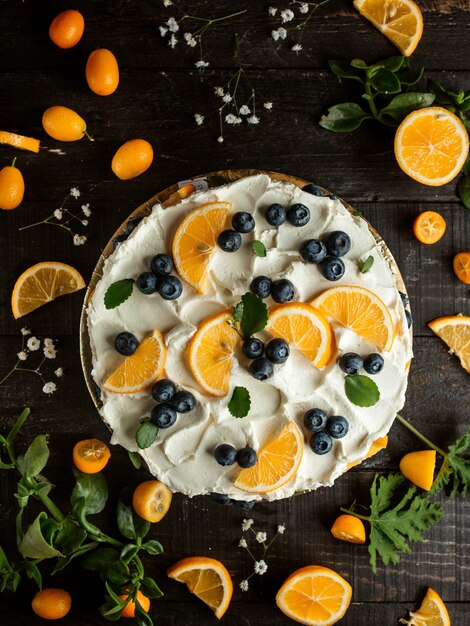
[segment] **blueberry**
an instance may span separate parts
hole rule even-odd
[[[214,456],[217,463],[223,466],[231,466],[236,462],[237,458],[237,450],[232,446],[228,444],[220,444],[215,448],[214,452]]]
[[[161,297],[166,300],[174,300],[180,297],[182,293],[183,287],[181,280],[176,276],[171,275],[166,277],[159,280],[157,289]]]
[[[342,231],[334,231],[329,234],[326,240],[326,247],[329,255],[336,257],[341,257],[345,255],[349,252],[351,246],[351,242],[350,238],[348,234]]]
[[[407,322],[408,328],[409,328],[412,326],[413,322],[413,320],[411,312],[409,310],[405,309],[405,314]]]
[[[312,184],[306,184],[302,189],[303,191],[311,194],[315,196],[322,197],[325,195],[322,190],[318,185]]]
[[[218,237],[218,244],[221,249],[225,252],[229,252],[230,253],[235,252],[241,247],[242,241],[241,235],[234,230],[228,229],[221,232]]]
[[[368,355],[364,361],[364,368],[366,372],[372,375],[378,374],[382,370],[384,366],[384,360],[381,355],[376,353],[371,353],[373,354]]]
[[[255,226],[255,221],[253,217],[250,213],[246,212],[238,212],[233,215],[232,220],[232,225],[233,229],[239,233],[248,233],[254,230]]]
[[[128,234],[126,233],[116,236],[112,241],[113,249],[116,249],[119,245],[121,243],[126,240],[127,240],[128,236]]]
[[[151,415],[151,419],[154,424],[159,428],[164,429],[171,427],[175,423],[177,416],[175,409],[171,405],[167,403],[162,403],[155,406],[152,410]]]
[[[243,510],[251,510],[254,506],[256,502],[256,500],[247,501],[231,499],[231,504]]]
[[[254,378],[258,380],[263,381],[269,378],[273,375],[273,365],[266,357],[262,357],[255,360],[251,363],[249,368],[250,372]]]
[[[310,220],[310,210],[304,205],[300,203],[296,203],[289,208],[287,212],[287,219],[291,225],[297,227],[301,227],[306,225]]]
[[[275,226],[279,226],[283,224],[286,220],[287,216],[285,208],[279,204],[272,204],[267,208],[265,216],[266,220],[270,225]]]
[[[237,454],[237,462],[240,467],[245,468],[251,468],[256,464],[257,460],[257,455],[256,451],[252,448],[247,446],[239,450]]]
[[[349,428],[349,424],[347,420],[342,416],[338,416],[334,415],[329,418],[326,425],[326,430],[329,435],[333,438],[338,439],[343,438],[348,432]]]
[[[132,333],[128,332],[120,332],[116,337],[114,343],[115,348],[120,355],[128,356],[132,355],[136,350],[139,344],[138,340]]]
[[[152,258],[150,264],[150,269],[156,276],[161,277],[169,276],[174,269],[173,259],[168,255],[163,253],[159,253]]]
[[[272,280],[266,276],[260,275],[253,279],[250,286],[250,290],[262,299],[268,298],[271,293],[272,284]]]
[[[300,253],[302,257],[306,262],[316,264],[321,262],[326,257],[327,253],[326,246],[319,240],[312,239],[304,241],[300,248]]]
[[[247,339],[243,342],[242,349],[243,354],[250,359],[256,359],[262,356],[264,352],[264,344],[260,339],[253,337]]]
[[[196,400],[193,394],[187,391],[179,391],[173,396],[171,400],[171,404],[178,413],[187,413],[194,409],[196,405]]]
[[[133,232],[133,231],[142,220],[144,218],[141,216],[136,216],[131,218],[127,221],[127,222],[125,230],[127,234],[128,235]]]
[[[345,272],[345,266],[343,261],[339,258],[332,256],[326,256],[324,260],[319,264],[320,271],[327,280],[331,281],[335,281],[340,280],[343,276]]]
[[[408,295],[402,292],[399,292],[399,294],[404,308],[405,307],[409,304],[409,300]]]
[[[175,384],[171,381],[167,379],[161,379],[154,384],[151,391],[153,399],[157,402],[167,402],[172,399],[176,392],[176,388]]]
[[[151,272],[144,272],[139,275],[136,280],[136,285],[139,290],[144,294],[149,295],[155,293],[157,289],[157,277]]]
[[[232,505],[233,502],[231,498],[225,494],[218,493],[214,492],[213,491],[210,495],[212,499],[225,505]]]
[[[281,279],[273,282],[271,290],[271,296],[275,302],[279,303],[283,303],[288,302],[294,299],[295,294],[295,290],[294,286],[290,280],[286,279]]]
[[[266,349],[266,356],[271,362],[275,364],[279,364],[283,363],[288,359],[290,352],[289,346],[284,339],[277,338],[272,340],[267,344]]]
[[[312,450],[315,454],[322,455],[326,454],[331,450],[333,443],[332,439],[328,433],[324,432],[317,432],[312,435],[310,441],[310,446]]]
[[[327,421],[327,417],[326,413],[322,410],[318,408],[314,408],[307,411],[304,416],[304,425],[307,430],[314,433],[319,432],[323,430],[325,426]]]
[[[339,366],[341,370],[347,374],[352,375],[356,374],[363,368],[364,364],[362,357],[355,353],[351,352],[345,353],[339,358]]]

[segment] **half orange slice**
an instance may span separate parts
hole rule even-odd
[[[462,367],[470,374],[470,316],[457,315],[453,316],[441,317],[434,320],[428,324],[432,331],[440,337],[450,348],[450,352],[459,357]]]
[[[451,624],[450,618],[446,607],[440,596],[432,588],[428,588],[426,595],[419,609],[414,612],[410,612],[410,619],[399,619],[400,623],[406,624],[409,626],[450,626]]]

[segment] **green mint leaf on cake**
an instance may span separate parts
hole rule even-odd
[[[251,292],[247,292],[242,297],[243,312],[240,324],[243,337],[248,338],[265,328],[268,320],[268,312],[267,307],[261,298]]]
[[[249,412],[251,405],[251,400],[249,392],[246,388],[241,386],[235,387],[230,400],[227,406],[230,412],[234,417],[238,418],[242,418],[247,416]]]
[[[134,279],[122,279],[111,284],[106,291],[104,298],[104,304],[107,309],[112,309],[117,307],[127,300],[132,294],[134,283]]]
[[[151,446],[154,442],[158,434],[158,427],[151,421],[147,420],[142,423],[139,427],[136,432],[135,438],[137,445],[140,449],[145,449]]]
[[[360,273],[367,273],[372,267],[374,263],[374,258],[371,254],[365,261],[360,263],[359,265],[359,269]]]
[[[232,319],[235,324],[240,323],[243,315],[243,305],[240,301],[235,307]]]
[[[375,382],[368,377],[367,376],[355,374],[356,375],[347,375],[345,378],[345,391],[346,395],[351,402],[357,406],[362,407],[369,407],[375,405],[378,401],[380,397],[380,392]]]
[[[258,240],[254,240],[251,245],[252,251],[256,256],[261,257],[266,257],[266,248],[264,244],[260,241]]]

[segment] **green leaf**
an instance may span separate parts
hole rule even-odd
[[[458,193],[461,200],[465,207],[465,208],[470,209],[470,174],[464,174],[460,180],[458,184]]]
[[[7,442],[11,444],[21,429],[28,417],[30,413],[30,408],[25,408],[18,418],[16,422],[9,433],[7,437]]]
[[[146,420],[140,424],[136,432],[135,438],[137,445],[140,449],[145,449],[151,446],[154,442],[158,434],[159,430],[157,426],[150,420]]]
[[[328,110],[327,115],[322,117],[319,123],[321,127],[333,132],[350,132],[359,128],[363,121],[367,119],[373,119],[371,115],[367,114],[358,104],[351,102],[346,102],[332,106]]]
[[[76,551],[81,545],[86,538],[87,534],[86,532],[76,521],[66,517],[65,520],[61,523],[54,542],[56,546],[60,546],[61,551],[64,555],[68,555]]]
[[[360,265],[359,272],[363,274],[368,272],[372,267],[374,263],[374,258],[371,254],[364,262],[360,263]]]
[[[364,60],[360,59],[352,59],[350,63],[351,66],[355,68],[362,69],[368,69],[369,67],[365,62]]]
[[[106,309],[113,309],[117,307],[127,300],[132,294],[134,283],[134,279],[123,279],[111,284],[106,291],[104,298],[104,302]]]
[[[339,78],[344,78],[354,80],[358,82],[363,83],[363,72],[357,69],[352,67],[348,61],[336,60],[329,60],[328,64],[332,72]]]
[[[429,106],[434,102],[435,94],[425,93],[411,92],[409,93],[403,93],[396,96],[379,113],[380,117],[387,115],[396,120],[400,120],[414,110]]]
[[[402,85],[410,86],[415,84],[419,82],[423,75],[424,71],[424,67],[416,68],[410,68],[404,65],[400,71],[396,74]]]
[[[72,560],[96,548],[98,544],[94,542],[90,542],[81,546],[72,553],[62,558],[59,558],[51,574],[53,575],[57,573],[62,570],[69,565]]]
[[[248,338],[265,328],[268,320],[268,312],[267,307],[261,298],[251,292],[247,292],[242,297],[243,310],[241,322],[241,330],[244,337]]]
[[[378,62],[368,69],[380,68],[384,68],[394,73],[401,69],[405,62],[405,57],[398,55],[392,56],[384,59]]]
[[[76,478],[76,483],[71,495],[71,503],[74,505],[83,498],[85,506],[84,511],[85,515],[100,513],[104,509],[108,496],[108,492],[106,480],[102,473],[90,474],[85,474],[74,468],[74,474]]]
[[[142,549],[151,555],[159,555],[159,554],[163,553],[163,546],[158,541],[154,540],[149,540],[143,544],[142,545]]]
[[[120,553],[120,559],[126,563],[129,563],[139,551],[140,547],[134,544],[126,544],[123,548]]]
[[[234,324],[236,324],[240,322],[242,318],[243,314],[243,306],[242,301],[235,306],[233,315],[232,316],[232,320]]]
[[[137,626],[154,626],[151,618],[149,614],[145,611],[136,598],[135,605],[135,610]]]
[[[120,532],[123,536],[132,541],[136,541],[145,537],[150,529],[150,523],[145,520],[136,514],[130,502],[129,491],[125,489],[118,501],[117,510],[117,524]]]
[[[428,88],[431,92],[435,94],[436,98],[435,97],[436,104],[447,105],[451,105],[455,104],[455,100],[454,96],[449,93],[440,82],[432,80],[428,80]]]
[[[252,251],[256,256],[261,257],[266,257],[266,248],[262,241],[257,240],[253,240],[251,245]]]
[[[25,475],[35,477],[41,472],[47,463],[49,456],[49,449],[47,443],[48,439],[48,435],[38,435],[33,441],[22,458],[22,470]]]
[[[119,560],[119,553],[116,549],[109,547],[99,547],[91,552],[81,559],[80,564],[87,570],[102,573],[111,565]]]
[[[140,590],[141,588],[142,593],[151,599],[155,599],[163,596],[164,595],[153,578],[148,577],[144,577],[142,580]]]
[[[389,70],[384,68],[381,68],[374,72],[370,79],[371,84],[379,93],[386,94],[390,94],[399,93],[401,89],[401,84],[399,80],[394,73]]]
[[[367,376],[355,374],[356,375],[347,375],[345,378],[345,391],[348,398],[351,402],[357,406],[364,407],[369,407],[375,405],[378,401],[380,397],[380,392],[375,382]]]
[[[103,576],[106,580],[120,586],[126,586],[130,581],[131,576],[128,564],[121,560],[119,560],[114,563],[109,565],[105,570]]]
[[[52,546],[46,539],[43,534],[41,526],[48,518],[47,514],[43,510],[28,528],[23,538],[18,547],[19,552],[25,557],[33,559],[44,559],[63,556],[61,552]]]
[[[133,451],[127,451],[130,460],[135,469],[139,470],[142,466],[142,463],[140,455],[137,452]]]
[[[251,400],[249,392],[245,387],[241,386],[235,387],[230,400],[227,406],[230,412],[234,417],[241,418],[245,417],[248,415],[251,405]]]
[[[35,582],[40,591],[42,589],[42,577],[39,569],[37,565],[34,561],[28,560],[25,563],[25,568],[27,576]]]
[[[431,494],[435,494],[449,484],[450,490],[450,495],[454,496],[457,492],[461,492],[465,496],[470,493],[470,459],[465,459],[460,456],[463,453],[467,453],[470,446],[470,429],[452,445],[448,447],[448,452],[442,463],[437,476],[430,491]]]

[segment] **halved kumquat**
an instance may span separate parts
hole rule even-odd
[[[428,491],[431,489],[434,479],[434,474],[436,462],[436,450],[425,450],[408,453],[401,460],[399,466],[400,470],[405,477],[411,482],[424,490]]]
[[[358,518],[352,515],[346,514],[341,514],[335,521],[331,529],[332,535],[337,539],[356,544],[364,544],[366,540],[366,533],[364,523]]]
[[[434,589],[428,588],[426,595],[419,609],[414,612],[410,612],[410,619],[399,619],[400,623],[410,626],[451,626],[451,621],[446,606],[441,598]]]
[[[170,507],[172,499],[172,492],[161,482],[157,480],[151,480],[144,482],[137,486],[134,492],[132,501],[135,512],[142,518],[151,523],[156,523],[162,520],[168,511]]]
[[[73,461],[76,467],[82,472],[88,474],[94,474],[100,472],[107,464],[111,456],[109,448],[105,443],[98,439],[94,438],[80,441],[75,444],[73,451]]]
[[[450,316],[437,318],[428,324],[432,331],[440,337],[449,347],[449,352],[459,357],[462,367],[470,374],[470,317],[461,315]]]
[[[470,284],[470,252],[461,252],[454,257],[453,264],[454,273],[459,280],[465,284]]]
[[[438,213],[434,211],[425,211],[417,216],[413,225],[413,231],[415,236],[421,243],[428,244],[433,244],[439,241],[444,236],[446,229],[446,223],[444,218]]]

